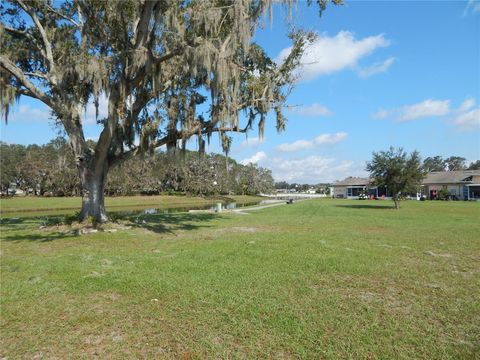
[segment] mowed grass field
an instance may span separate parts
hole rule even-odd
[[[405,201],[397,212],[388,201],[323,200],[306,201],[239,214],[179,213],[139,216],[129,226],[119,227],[116,232],[101,232],[78,236],[63,227],[40,228],[41,222],[29,219],[1,220],[1,327],[0,358],[113,358],[202,359],[206,358],[261,359],[479,359],[480,352],[480,204],[468,202],[428,202]]]

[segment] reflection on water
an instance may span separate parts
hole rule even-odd
[[[133,210],[123,211],[110,211],[108,212],[120,215],[139,215],[144,214],[146,215],[163,214],[182,212],[186,212],[190,210],[207,210],[216,211],[218,206],[207,205],[202,206],[195,206],[175,208],[150,208]],[[257,201],[255,202],[240,203],[234,202],[222,203],[222,210],[231,210],[235,209],[239,207],[244,207],[257,205],[261,205],[267,203],[264,201]]]
[[[231,210],[231,209],[235,209],[237,207],[237,203],[235,202],[230,202],[232,203],[228,203],[224,205],[224,209]]]
[[[208,205],[183,207],[161,207],[157,208],[153,207],[147,208],[140,208],[125,210],[126,209],[118,210],[109,210],[107,212],[115,217],[142,215],[168,214],[173,213],[187,212],[190,210],[208,210],[215,211],[217,208],[216,203],[215,205],[207,204]],[[5,214],[0,215],[0,223],[13,222],[17,220],[28,218],[48,220],[50,218],[66,216],[74,216],[71,211],[53,210],[46,210],[39,212],[37,211],[29,213],[11,214],[12,218]],[[266,201],[261,201],[240,203],[236,202],[222,202],[222,210],[232,210],[237,208],[265,204],[268,200]]]
[[[157,214],[158,210],[159,209],[152,208],[148,208],[150,209],[145,209],[143,212],[143,213],[148,215],[153,214]]]

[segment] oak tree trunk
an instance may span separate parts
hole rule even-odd
[[[109,221],[105,210],[104,199],[104,191],[106,178],[108,169],[106,165],[91,169],[89,166],[81,166],[79,167],[82,195],[82,208],[79,217],[79,221],[84,221],[88,219],[91,219],[98,223],[103,223]]]

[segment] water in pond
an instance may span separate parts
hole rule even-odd
[[[111,213],[121,215],[141,215],[143,214],[148,215],[174,213],[182,212],[186,212],[190,210],[206,210],[217,211],[217,205],[205,205],[203,206],[197,206],[170,208],[151,208],[139,209],[124,211],[108,211]],[[234,202],[222,203],[222,210],[230,210],[238,208],[257,205],[261,205],[266,203],[266,201],[255,201],[257,202],[240,203]]]
[[[216,204],[205,204],[207,205],[182,207],[151,207],[147,208],[143,207],[134,207],[130,209],[125,209],[117,210],[113,209],[106,211],[113,216],[128,216],[143,215],[166,214],[172,213],[187,212],[190,210],[216,210]],[[1,217],[0,222],[10,222],[22,218],[37,218],[46,219],[73,215],[73,211],[69,210],[45,210],[41,211],[13,213],[9,216],[6,214],[2,214]],[[269,201],[261,201],[241,203],[235,202],[226,202],[222,203],[222,209],[226,209],[230,210],[236,208],[263,204]]]

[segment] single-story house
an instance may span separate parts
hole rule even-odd
[[[466,200],[480,199],[480,170],[462,170],[458,171],[429,172],[422,182],[422,195],[429,199],[436,199],[439,191],[443,189],[447,190],[450,196],[455,199]]]
[[[448,191],[451,198],[461,200],[469,200],[480,199],[480,170],[463,170],[459,171],[429,172],[420,185],[421,195],[429,199],[436,199],[440,190],[445,189]],[[332,197],[339,198],[351,198],[355,199],[361,196],[382,198],[380,197],[389,197],[392,195],[388,192],[388,188],[373,186],[369,178],[353,177],[349,177],[333,184]],[[417,199],[419,198],[417,193]]]
[[[380,197],[390,197],[390,195],[387,188],[374,186],[371,183],[370,179],[366,178],[356,177],[349,177],[341,181],[338,181],[333,184],[332,193],[332,197],[339,198],[351,198],[356,199],[361,196],[382,198]]]

